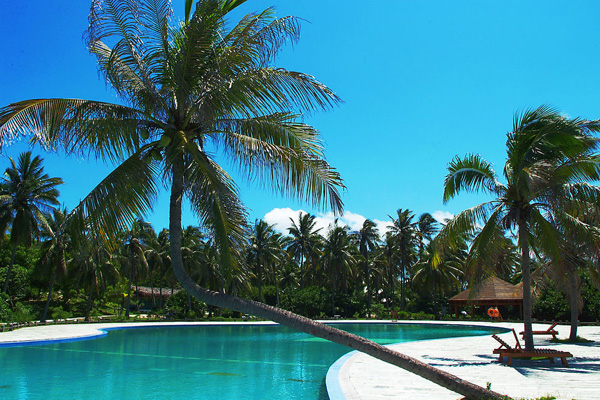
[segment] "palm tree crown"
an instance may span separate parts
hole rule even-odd
[[[444,186],[444,202],[448,201],[462,191],[483,191],[493,195],[494,199],[462,212],[455,216],[444,229],[442,235],[448,237],[464,231],[475,233],[478,222],[483,221],[484,225],[475,237],[472,247],[481,254],[491,252],[498,241],[493,240],[498,234],[498,230],[517,230],[521,252],[524,297],[525,342],[528,349],[534,347],[531,332],[531,300],[529,250],[532,244],[550,254],[558,254],[559,233],[550,222],[551,213],[562,213],[560,205],[569,202],[598,203],[600,199],[600,190],[588,184],[588,180],[597,180],[600,174],[600,160],[595,153],[599,142],[591,133],[600,130],[600,122],[580,119],[567,119],[551,108],[542,105],[541,107],[515,115],[512,132],[507,134],[507,159],[503,171],[506,183],[499,182],[491,164],[477,155],[471,155],[461,158],[457,157],[449,164]]]
[[[32,157],[32,153],[28,151],[20,155],[17,162],[9,157],[11,165],[6,171],[0,182],[0,234],[4,234],[9,226],[11,227],[11,241],[13,245],[13,254],[5,280],[3,288],[3,292],[7,291],[17,245],[21,243],[30,246],[34,237],[43,229],[51,232],[46,216],[52,212],[59,203],[58,198],[59,192],[56,187],[63,183],[62,179],[49,177],[43,170],[42,159],[38,156]]]

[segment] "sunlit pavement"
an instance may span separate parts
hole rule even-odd
[[[466,380],[484,387],[489,383],[492,390],[516,399],[529,399],[553,394],[557,399],[600,400],[600,327],[578,327],[578,335],[595,343],[573,344],[550,343],[551,336],[534,336],[535,346],[571,352],[574,357],[568,359],[569,367],[564,367],[558,358],[552,363],[548,360],[531,360],[513,359],[511,367],[498,363],[498,356],[491,352],[500,345],[490,336],[468,337],[404,343],[390,346],[395,350],[418,359]],[[331,400],[424,399],[457,399],[461,396],[408,372],[361,353],[354,353],[338,366],[339,397]],[[514,328],[518,332],[523,329],[523,324],[497,323],[469,323],[475,325]],[[569,336],[570,326],[562,325],[555,328],[563,339]],[[515,340],[512,332],[498,335],[513,347]],[[550,324],[534,324],[534,330],[546,330]]]

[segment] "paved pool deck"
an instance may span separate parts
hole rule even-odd
[[[600,399],[600,327],[583,326],[578,329],[578,335],[595,342],[584,344],[562,344],[550,343],[549,336],[535,336],[536,346],[553,348],[570,352],[575,356],[569,359],[569,368],[564,367],[558,359],[552,364],[547,360],[533,361],[514,359],[511,367],[499,363],[492,351],[499,344],[490,336],[456,338],[414,342],[392,345],[394,349],[484,387],[490,382],[492,390],[511,396],[516,399],[530,399],[551,394],[558,399],[575,400]],[[328,388],[332,400],[425,399],[455,400],[462,397],[415,375],[361,353],[354,352],[345,356],[331,368],[327,378]],[[41,341],[57,341],[89,338],[104,335],[106,330],[155,326],[206,325],[223,325],[223,323],[140,322],[136,323],[106,323],[53,325],[22,328],[14,331],[0,333],[0,343],[4,345],[33,343]],[[444,320],[443,324],[461,324],[522,330],[522,324],[501,323],[449,322]],[[557,326],[560,339],[569,335],[569,325]],[[500,334],[510,345],[515,344],[512,332]],[[547,324],[534,324],[534,330],[548,328]],[[250,322],[254,324],[271,324],[268,322]],[[407,321],[402,323],[413,323],[422,321]]]
[[[600,400],[600,326],[579,326],[578,336],[594,341],[593,343],[577,344],[550,343],[551,336],[534,336],[535,347],[547,347],[572,353],[574,357],[568,359],[569,367],[564,367],[558,358],[552,363],[548,360],[533,360],[513,359],[511,367],[498,362],[498,356],[491,352],[500,345],[490,336],[466,337],[404,343],[389,347],[453,374],[461,378],[484,387],[490,382],[492,390],[517,399],[533,399],[550,394],[560,400]],[[334,370],[340,386],[331,385],[337,400],[362,400],[417,399],[456,400],[461,396],[406,371],[362,353],[354,352],[330,370],[330,375]],[[524,325],[509,323],[468,323],[472,325],[499,327],[521,331]],[[559,333],[558,338],[568,338],[570,326],[560,325],[555,328]],[[514,347],[515,340],[512,332],[497,335]],[[533,324],[533,330],[546,330],[550,324]],[[443,322],[453,324],[457,322]]]

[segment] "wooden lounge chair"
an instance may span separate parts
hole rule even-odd
[[[520,343],[515,330],[513,329],[512,331],[516,341],[516,344],[514,348],[512,347],[495,334],[491,336],[500,343],[500,347],[493,350],[493,354],[499,354],[498,362],[502,362],[504,357],[507,357],[507,365],[510,366],[513,358],[545,358],[549,359],[551,363],[554,363],[554,358],[560,358],[564,366],[568,368],[567,357],[573,357],[572,353],[550,349],[544,349],[540,348],[531,350],[526,350],[521,347]]]
[[[552,329],[558,325],[558,323],[554,323],[545,331],[532,331],[532,334],[535,335],[552,335],[553,339],[555,339],[558,334],[558,331]],[[523,337],[524,335],[524,331],[523,331],[519,334]]]

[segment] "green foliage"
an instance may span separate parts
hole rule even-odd
[[[12,312],[10,308],[10,306],[7,300],[8,300],[8,296],[4,293],[0,293],[0,322],[12,322],[11,317],[12,319]]]
[[[555,284],[552,284],[541,291],[538,296],[534,298],[533,307],[533,313],[536,318],[543,320],[568,320],[570,316],[569,305],[568,299],[563,292],[557,289]]]
[[[536,318],[544,320],[570,320],[570,310],[569,301],[564,291],[560,290],[556,284],[552,283],[540,291],[539,295],[534,299],[533,310]],[[582,273],[580,276],[582,280],[581,287],[581,293],[583,300],[583,308],[578,319],[583,322],[594,322],[600,320],[600,292],[592,283],[588,275]]]
[[[316,286],[310,286],[292,293],[286,293],[286,295],[282,297],[282,307],[291,311],[310,318],[318,317],[320,315],[326,315],[330,310],[330,296],[328,292],[324,287]]]
[[[12,312],[11,321],[14,322],[20,323],[32,321],[35,319],[30,307],[20,302],[16,303],[14,311]]]
[[[194,319],[203,317],[207,311],[207,307],[205,303],[199,301],[193,297],[191,297],[191,309],[190,311],[188,300],[188,295],[186,291],[182,290],[167,299],[165,308],[168,310],[170,316],[177,319],[187,319],[191,317]]]
[[[51,315],[52,319],[56,321],[59,320],[65,320],[72,317],[72,315],[70,312],[63,310],[63,306],[58,306],[60,307],[55,307],[51,308]]]

